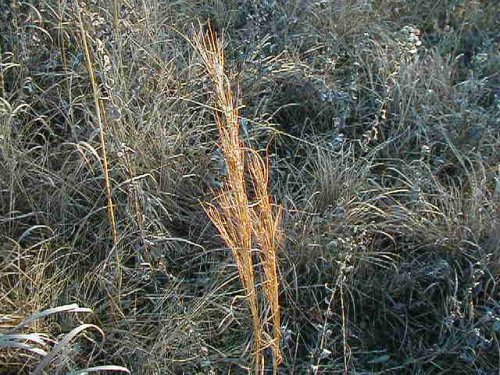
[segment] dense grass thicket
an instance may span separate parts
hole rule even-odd
[[[296,374],[499,374],[500,353],[500,19],[496,0],[150,0],[96,0],[84,2],[61,0],[0,0],[0,373],[63,374],[71,371],[146,374],[242,374],[255,371],[256,321],[260,321],[263,340],[260,369],[265,373]],[[244,176],[232,163],[221,133],[225,120],[239,126],[239,141],[231,132],[240,156],[268,155],[246,176],[248,191],[245,196],[234,193],[232,175]],[[212,61],[201,34],[212,29],[223,46],[225,71]],[[270,214],[276,225],[257,225],[253,211]],[[242,259],[230,239],[244,240],[251,254]],[[232,94],[229,101],[220,101],[224,90]],[[220,206],[221,199],[239,204]],[[270,259],[266,243],[276,251]]]

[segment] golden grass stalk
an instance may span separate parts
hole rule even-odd
[[[272,350],[274,358],[274,371],[277,372],[277,367],[282,361],[282,357],[280,348],[281,338],[281,324],[279,300],[279,277],[277,271],[277,256],[282,240],[282,233],[281,229],[282,217],[282,210],[278,206],[277,210],[273,204],[269,190],[269,169],[268,165],[255,151],[250,158],[249,169],[254,187],[256,203],[253,207],[256,219],[254,226],[255,235],[260,249],[259,256],[264,274],[263,288],[269,306],[270,314],[269,320],[272,325],[273,329],[270,341],[267,344]]]
[[[99,91],[94,71],[87,35],[82,18],[81,13],[79,15],[79,23],[83,48],[85,56],[86,64],[92,88],[96,116],[99,129],[100,144],[102,153],[103,163],[102,161],[104,176],[106,193],[107,197],[107,209],[112,233],[113,245],[116,245],[118,237],[117,235],[116,224],[112,195],[112,189],[110,180],[109,167],[107,156],[105,138],[104,118],[101,113],[102,107]]]
[[[281,238],[280,225],[280,213],[275,213],[268,187],[268,166],[256,152],[246,148],[240,137],[238,109],[230,82],[224,71],[224,53],[222,44],[210,27],[206,34],[198,33],[194,39],[194,44],[212,81],[215,92],[215,118],[220,136],[219,145],[227,167],[227,173],[222,190],[215,199],[215,204],[205,205],[206,212],[231,250],[237,264],[239,276],[246,293],[246,297],[252,317],[254,336],[254,368],[256,372],[263,372],[264,366],[262,350],[266,347],[271,347],[274,358],[274,373],[282,360],[280,345],[281,338],[280,325],[280,313],[278,297],[277,253]],[[269,319],[262,319],[259,307],[259,298],[255,284],[255,270],[252,252],[255,238],[260,247],[259,258],[262,264],[264,297],[269,305],[271,313]],[[245,177],[246,166],[251,177],[256,197],[256,203],[250,205]],[[273,329],[268,340],[263,339],[264,328],[263,321],[272,323]],[[251,155],[247,160],[247,152]]]
[[[108,156],[106,148],[105,135],[105,131],[108,127],[106,125],[105,111],[101,100],[98,86],[93,66],[93,62],[87,34],[82,17],[82,10],[79,13],[79,24],[83,49],[86,61],[86,65],[91,83],[93,95],[96,117],[99,129],[99,135],[102,158],[102,163],[107,201],[107,209],[108,219],[110,224],[113,244],[113,249],[115,253],[117,276],[117,285],[118,293],[116,302],[110,295],[110,300],[113,310],[123,316],[120,305],[122,285],[121,259],[117,248],[118,242],[118,235],[115,216],[114,206],[112,196],[112,188],[109,170]]]
[[[262,351],[261,334],[262,325],[259,310],[258,298],[255,286],[255,279],[252,255],[252,236],[253,232],[252,213],[248,201],[244,170],[245,162],[245,156],[244,147],[239,136],[238,111],[229,82],[224,72],[224,54],[222,46],[214,33],[210,32],[205,35],[199,33],[194,39],[195,46],[202,58],[204,64],[215,86],[217,111],[215,117],[220,135],[220,147],[226,162],[228,171],[226,178],[224,189],[216,199],[217,206],[209,204],[205,207],[207,214],[219,231],[222,237],[231,249],[237,265],[240,279],[244,288],[252,317],[254,336],[254,366],[257,371],[262,367]]]

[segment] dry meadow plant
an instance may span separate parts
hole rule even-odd
[[[215,107],[214,114],[220,137],[219,145],[227,166],[227,175],[222,190],[215,199],[215,204],[206,204],[206,212],[226,243],[231,249],[237,264],[240,278],[246,293],[246,297],[252,316],[254,335],[254,368],[256,373],[264,371],[264,362],[263,349],[270,347],[274,357],[274,373],[282,360],[280,348],[280,311],[278,299],[279,289],[279,280],[277,272],[277,254],[281,239],[281,213],[274,209],[268,187],[269,181],[269,168],[257,152],[246,147],[240,137],[239,114],[236,98],[231,87],[231,83],[224,70],[224,54],[222,42],[210,26],[206,34],[199,32],[194,39],[194,44],[213,83],[215,92]],[[262,279],[263,294],[270,310],[270,316],[264,318],[259,307],[259,298],[256,286],[255,263],[253,253],[254,245],[259,245],[259,258],[263,270]],[[246,174],[250,175],[255,193],[255,202],[250,202]],[[265,331],[264,326],[268,322],[272,324],[272,333],[264,338]]]
[[[264,280],[263,287],[266,298],[269,305],[270,315],[269,319],[272,325],[273,329],[271,340],[268,345],[272,348],[275,361],[275,366],[283,361],[280,348],[281,336],[281,322],[279,300],[279,276],[277,270],[277,256],[280,245],[282,241],[282,232],[281,228],[282,220],[282,211],[280,207],[276,209],[272,202],[271,195],[269,191],[269,166],[256,152],[252,152],[249,165],[249,169],[254,187],[256,201],[253,212],[255,216],[254,224],[254,230],[259,246],[259,257],[261,262],[264,275]]]

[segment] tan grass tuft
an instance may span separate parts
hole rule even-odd
[[[275,368],[282,360],[280,347],[281,337],[281,325],[279,301],[279,277],[277,271],[277,255],[282,239],[281,222],[282,224],[282,211],[279,206],[276,210],[273,204],[269,190],[269,169],[268,165],[257,153],[253,152],[248,166],[254,186],[256,203],[253,207],[255,217],[254,226],[255,235],[260,249],[259,256],[264,274],[263,288],[270,310],[270,315],[269,319],[273,329],[273,333],[270,341],[268,344],[272,349],[275,361]]]
[[[277,253],[281,238],[280,223],[280,212],[275,213],[268,187],[269,179],[268,166],[256,151],[246,148],[240,137],[238,110],[230,81],[224,71],[224,53],[221,41],[209,26],[207,34],[199,33],[194,37],[194,45],[201,56],[205,67],[213,83],[215,91],[215,117],[220,136],[219,145],[226,163],[228,172],[222,190],[215,199],[215,204],[206,204],[206,212],[233,253],[238,268],[239,276],[244,288],[252,317],[254,336],[254,372],[264,372],[263,348],[270,347],[274,357],[274,373],[282,360],[280,345],[281,338],[280,327],[280,311],[278,299],[279,285],[277,270]],[[254,243],[260,247],[259,256],[263,270],[262,281],[264,296],[271,314],[267,319],[259,308],[259,298],[256,286],[255,264],[252,253]],[[249,199],[246,178],[246,173],[250,174],[255,194],[256,201],[253,205]],[[273,327],[272,333],[263,337],[265,332],[264,325],[269,322]]]

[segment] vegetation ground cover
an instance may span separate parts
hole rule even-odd
[[[205,208],[227,184],[227,165],[219,136],[217,88],[194,41],[199,30],[211,27],[224,42],[225,74],[237,101],[241,142],[268,157],[270,195],[282,209],[282,239],[278,253],[282,374],[378,373],[411,374],[497,374],[500,366],[500,205],[500,48],[498,7],[495,0],[404,1],[220,0],[101,0],[78,2],[60,0],[0,1],[0,373],[47,373],[127,371],[136,374],[194,374],[245,373],[252,370],[253,333],[251,312],[233,253]],[[272,371],[272,348],[263,352],[266,369]],[[256,264],[255,275],[263,275],[265,265]],[[270,306],[259,299],[263,316]]]

